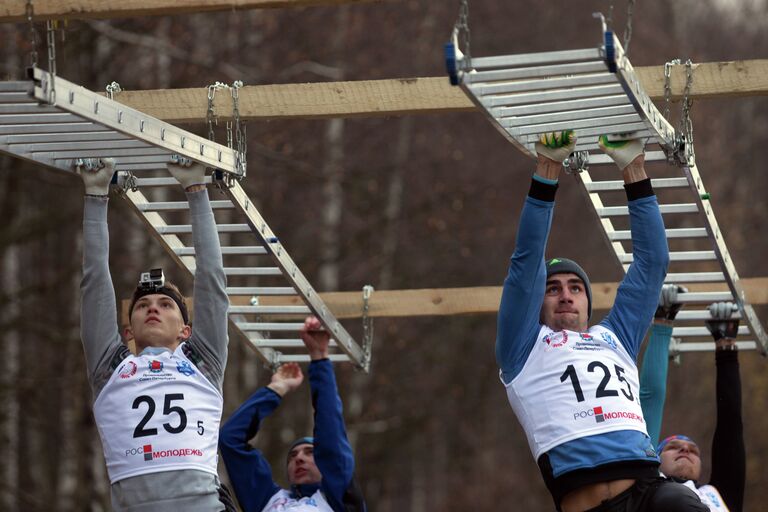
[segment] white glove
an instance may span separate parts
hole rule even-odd
[[[730,318],[732,314],[738,311],[738,306],[731,302],[719,302],[711,304],[708,308],[712,319],[719,320],[726,320]]]
[[[101,196],[107,196],[109,192],[109,188],[115,169],[116,161],[112,158],[105,158],[93,160],[78,161],[75,168],[76,172],[80,175],[84,182],[86,195]]]
[[[577,138],[575,134],[572,130],[564,130],[564,131],[544,133],[540,135],[539,140],[535,145],[536,154],[544,156],[556,162],[561,163],[574,151]]]
[[[170,173],[182,186],[185,190],[194,185],[205,184],[205,173],[206,167],[187,158],[182,157],[178,155],[173,155],[167,166]]]
[[[610,156],[617,165],[621,171],[625,169],[636,157],[644,153],[644,142],[640,139],[609,141],[606,135],[599,136],[599,145],[603,152]]]

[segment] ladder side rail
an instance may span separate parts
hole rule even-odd
[[[235,150],[201,137],[162,121],[77,85],[57,76],[55,80],[56,93],[55,106],[87,120],[104,126],[168,151],[200,162],[207,166],[216,168],[228,173],[238,174]],[[49,93],[50,73],[34,67],[34,78],[41,83],[34,88],[34,97],[42,103],[47,103]]]
[[[139,191],[127,190],[125,194],[126,201],[131,205],[132,209],[147,227],[150,232],[159,242],[169,256],[183,269],[187,272],[190,277],[194,277],[196,265],[196,260],[194,256],[179,256],[177,251],[186,247],[177,235],[161,235],[156,228],[165,228],[169,226],[158,212],[140,209],[140,205],[149,203],[148,199]],[[240,334],[244,340],[248,341],[248,346],[252,348],[266,364],[271,365],[274,358],[270,353],[264,353],[263,349],[251,343],[246,333],[237,326],[237,320],[231,313],[228,317],[230,328]]]
[[[670,124],[658,110],[644,89],[633,67],[626,56],[623,48],[616,35],[612,34],[616,68],[616,76],[630,100],[636,107],[639,113],[646,121],[649,128],[657,134],[659,144],[670,152],[676,150],[676,135],[674,127]]]
[[[239,183],[235,182],[225,190],[237,208],[246,216],[249,224],[253,227],[253,231],[267,249],[277,264],[283,271],[285,277],[303,299],[311,311],[323,324],[337,342],[340,349],[347,354],[350,360],[367,372],[370,361],[362,349],[339,322],[328,308],[289,255],[253,204]]]
[[[762,355],[768,355],[768,336],[762,326],[751,304],[747,302],[746,295],[718,224],[710,202],[702,197],[710,197],[707,193],[695,162],[691,161],[682,167],[695,194],[695,200],[705,219],[705,227],[708,231],[713,242],[714,250],[724,272],[725,279],[739,306],[743,317],[748,323],[755,337]]]

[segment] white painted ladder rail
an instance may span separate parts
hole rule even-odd
[[[768,351],[768,338],[751,304],[747,302],[736,271],[720,232],[690,148],[658,110],[643,89],[617,38],[609,31],[603,31],[603,45],[598,48],[477,58],[464,56],[459,49],[457,33],[445,48],[447,68],[452,84],[460,86],[499,131],[516,147],[535,159],[535,144],[541,133],[572,129],[577,135],[576,153],[567,161],[580,179],[596,213],[607,240],[625,272],[633,258],[624,245],[631,240],[629,230],[614,228],[614,217],[619,221],[628,217],[627,206],[609,206],[611,192],[623,190],[623,180],[593,181],[586,166],[614,165],[598,148],[599,135],[618,136],[627,131],[646,139],[646,162],[664,161],[675,164],[677,176],[652,179],[667,226],[666,235],[671,248],[671,266],[666,282],[695,287],[696,293],[681,294],[682,302],[705,307],[712,301],[733,301],[739,305],[743,325],[740,334],[753,337],[754,341],[739,340],[741,348],[755,348],[765,355]],[[681,342],[680,339],[709,338],[702,326],[709,316],[707,310],[682,310],[677,321],[699,324],[697,328],[683,326],[675,331],[675,351],[714,350],[713,342]],[[687,191],[688,198],[684,203],[675,195],[672,202],[664,200],[676,190]],[[679,246],[696,244],[696,250],[675,250]],[[688,216],[681,223],[670,217]]]
[[[231,301],[230,328],[241,335],[268,365],[275,366],[287,361],[310,361],[298,335],[303,315],[314,313],[333,336],[331,360],[348,361],[367,372],[370,364],[370,347],[361,348],[328,309],[303,275],[234,177],[241,178],[245,175],[245,159],[234,150],[161,121],[35,67],[31,71],[32,81],[0,82],[0,152],[70,173],[79,161],[110,157],[116,159],[117,179],[125,189],[124,195],[148,228],[177,263],[193,275],[195,267],[194,248],[184,244],[182,238],[191,235],[190,224],[174,224],[166,218],[178,219],[180,212],[188,211],[187,201],[167,201],[163,197],[180,194],[177,182],[164,172],[172,155],[180,155],[217,170],[218,181],[206,178],[207,183],[217,182],[229,197],[225,200],[211,198],[214,215],[228,217],[217,222],[219,233],[226,236],[252,236],[248,245],[222,246],[227,278],[238,280],[239,286],[230,286],[227,291]],[[300,304],[282,305],[243,304],[243,295],[246,302],[258,302],[260,298],[287,296],[300,299]],[[167,188],[159,194],[160,200],[150,200],[142,191]],[[262,279],[282,279],[284,286],[263,286]],[[227,266],[228,258],[248,258],[248,264]],[[252,262],[256,257],[270,259],[271,265]],[[233,216],[241,217],[234,223],[228,220]],[[293,333],[292,338],[282,338],[287,333]]]

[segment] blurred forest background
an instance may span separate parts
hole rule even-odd
[[[317,289],[351,291],[371,283],[377,290],[501,285],[513,247],[516,224],[534,164],[506,142],[478,112],[369,119],[287,120],[248,123],[249,171],[244,186]],[[360,482],[372,512],[507,510],[552,510],[552,504],[498,379],[494,357],[495,315],[376,319],[372,372],[365,376],[342,364],[337,372]],[[0,156],[0,348],[0,454],[0,510],[109,511],[108,482],[91,408],[78,326],[81,253],[82,184],[79,178]],[[459,1],[390,0],[346,6],[228,12],[104,21],[69,21],[57,49],[59,74],[94,91],[116,79],[126,90],[196,87],[242,79],[246,85],[443,76],[442,48],[457,18]],[[768,97],[696,101],[692,110],[698,162],[740,276],[768,277],[768,212],[765,149],[768,145]],[[673,57],[705,62],[768,58],[766,0],[648,0],[636,4],[630,55],[634,66],[662,65]],[[472,0],[469,5],[473,56],[595,47],[600,44],[600,27],[590,14],[610,8],[607,1],[554,2]],[[680,366],[671,365],[663,434],[683,431],[703,444],[705,477],[709,472],[709,445],[714,429],[714,353],[685,354]],[[578,186],[561,185],[549,254],[566,254],[582,262],[593,282],[618,281],[622,274]],[[768,499],[768,413],[768,362],[755,352],[743,352],[741,359],[748,468],[746,510],[763,510]],[[122,200],[110,201],[111,263],[118,298],[128,297],[142,269],[174,266]],[[312,430],[311,406],[307,386],[284,403],[265,425],[255,444],[268,455],[281,483],[287,442]],[[244,344],[233,338],[226,378],[225,417],[271,375]],[[21,79],[29,51],[27,25],[0,25],[0,79]],[[626,2],[615,2],[614,25],[621,36],[626,18]],[[764,306],[757,311],[764,323],[768,314]],[[359,337],[359,320],[348,327]],[[204,133],[203,124],[187,128]],[[190,281],[176,278],[189,291]]]

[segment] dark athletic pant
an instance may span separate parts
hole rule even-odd
[[[622,493],[598,506],[586,512],[708,512],[709,508],[701,502],[696,494],[684,485],[661,478],[651,478],[637,481],[634,485]]]

